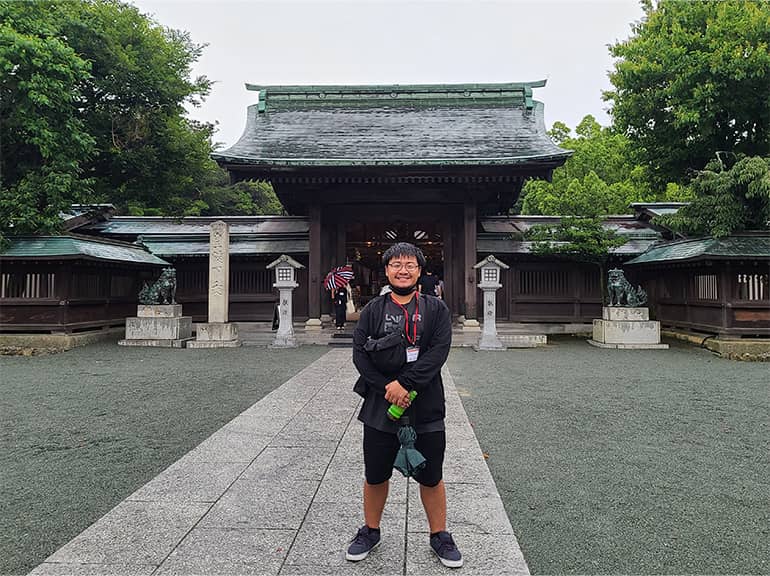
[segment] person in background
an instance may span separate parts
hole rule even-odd
[[[444,300],[444,283],[443,279],[439,277],[438,282],[436,288],[436,294],[440,299]]]
[[[332,297],[335,313],[335,324],[337,330],[343,330],[346,321],[346,317],[348,296],[348,292],[345,286],[341,286],[336,288],[332,293]]]
[[[437,290],[438,282],[438,278],[434,275],[430,269],[426,269],[424,274],[421,277],[418,284],[418,289],[421,294],[434,296],[438,296]]]

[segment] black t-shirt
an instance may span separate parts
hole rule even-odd
[[[435,275],[426,275],[421,276],[420,283],[422,293],[427,295],[436,296],[436,287],[439,281]]]
[[[385,334],[389,334],[400,328],[404,331],[408,338],[409,345],[419,345],[420,340],[423,328],[422,323],[421,313],[415,314],[417,307],[417,296],[413,297],[403,308],[393,300],[390,294],[386,299],[383,312],[384,316],[383,323],[383,330]],[[405,320],[404,310],[405,308],[409,317],[408,332]],[[415,322],[416,324],[416,343],[414,338],[415,331]]]

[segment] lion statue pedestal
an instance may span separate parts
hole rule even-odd
[[[168,305],[145,305],[139,304],[137,311],[137,317],[126,318],[126,337],[117,344],[124,346],[140,346],[163,347],[184,348],[186,343],[192,340],[192,316],[182,316],[182,306],[178,304]]]
[[[595,346],[603,348],[650,349],[667,349],[669,346],[660,342],[660,322],[649,320],[649,309],[645,307],[617,307],[605,306],[602,311],[602,319],[593,319],[593,339],[588,342]]]
[[[608,283],[609,305],[602,308],[602,319],[594,319],[593,324],[593,339],[587,341],[592,345],[603,348],[648,349],[667,349],[669,345],[660,343],[660,322],[649,320],[649,308],[643,306],[647,301],[647,295],[641,287],[634,288],[625,277],[621,269],[611,269],[609,273]]]
[[[123,346],[139,346],[183,348],[192,338],[192,316],[182,316],[182,306],[175,301],[176,285],[175,271],[171,268],[166,268],[158,280],[151,285],[145,285],[139,295],[140,303],[137,308],[137,317],[126,318],[126,337],[117,343]]]

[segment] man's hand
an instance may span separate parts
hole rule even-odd
[[[408,391],[395,379],[385,386],[385,399],[389,402],[397,405],[403,408],[408,408],[410,404],[409,395]]]

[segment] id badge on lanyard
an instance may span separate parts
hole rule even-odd
[[[405,330],[407,341],[409,344],[406,349],[406,362],[409,363],[415,362],[418,358],[419,354],[419,346],[416,345],[417,327],[417,320],[419,313],[419,296],[416,297],[415,304],[415,311],[413,319],[412,334],[411,339],[409,333],[409,315],[407,309],[402,305],[394,300],[391,295],[392,301],[400,307],[404,311]]]

